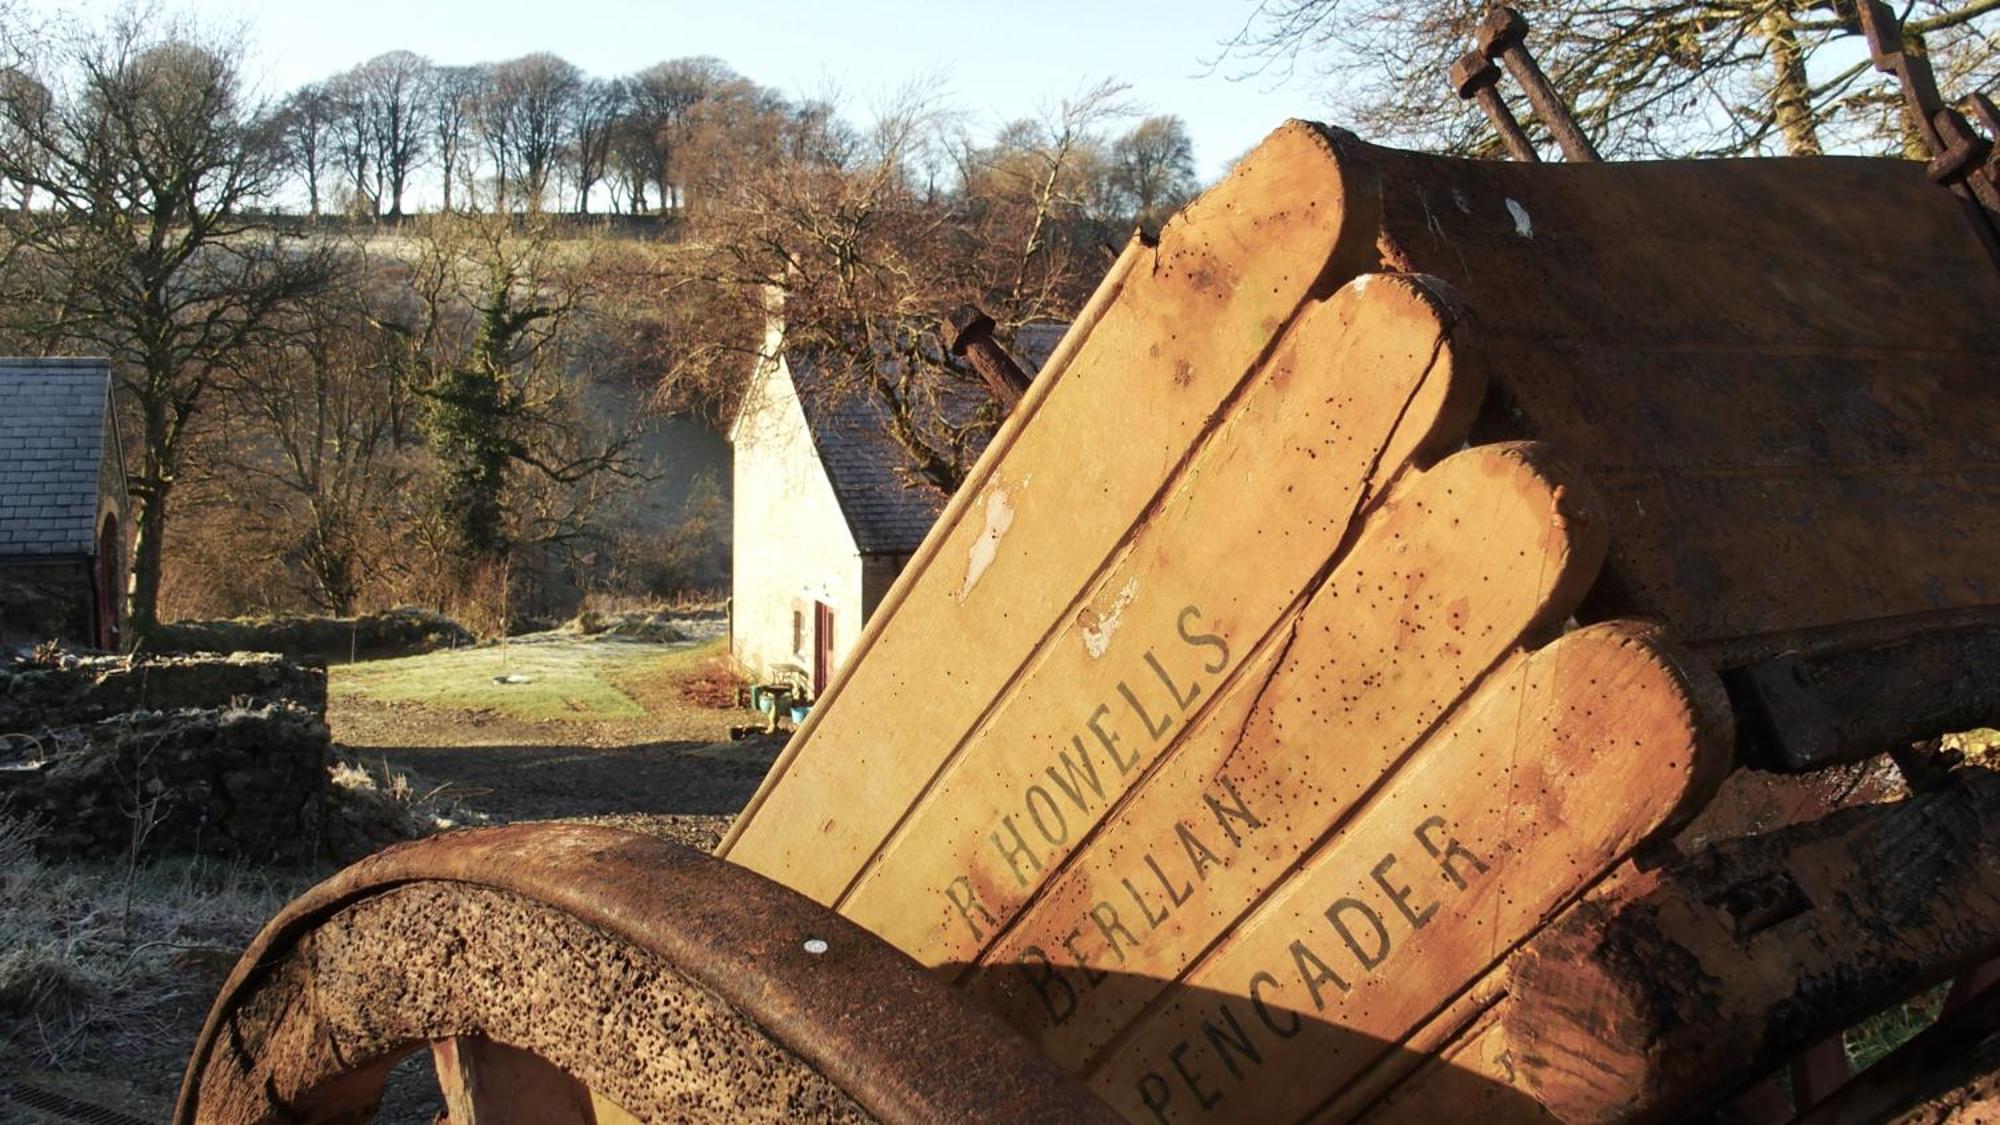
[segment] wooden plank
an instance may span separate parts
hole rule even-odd
[[[1359,1119],[1375,1125],[1430,1125],[1435,1122],[1476,1120],[1483,1125],[1548,1125],[1558,1120],[1531,1097],[1514,1087],[1512,1063],[1496,1012],[1489,1010],[1472,1023],[1463,1036],[1435,1055],[1411,1057],[1422,1060],[1412,1077]],[[1321,1117],[1319,1121],[1346,1120],[1350,1117]]]
[[[433,1042],[432,1055],[449,1125],[595,1125],[592,1094],[582,1083],[532,1052],[477,1036],[462,1036]]]
[[[1509,971],[1504,961],[1470,984],[1458,997],[1411,1033],[1398,1050],[1384,1056],[1311,1116],[1312,1125],[1327,1125],[1380,1115],[1389,1120],[1427,1120],[1417,1108],[1450,1102],[1460,1091],[1477,1091],[1477,1084],[1464,1075],[1447,1073],[1450,1069],[1467,1070],[1474,1077],[1499,1085],[1517,1088],[1511,1054],[1497,1038],[1497,1025],[1508,1003]],[[1636,861],[1627,859],[1583,891],[1584,896],[1603,893],[1642,873]],[[1523,1092],[1524,1104],[1516,1105],[1502,1095],[1481,1093],[1499,1103],[1492,1112],[1548,1120],[1547,1112]],[[1685,837],[1690,828],[1683,824],[1673,842],[1661,837],[1643,850],[1651,854]],[[1440,1058],[1452,1060],[1452,1067],[1441,1068],[1431,1064]],[[1474,1037],[1484,1040],[1476,1050],[1470,1046]],[[1746,772],[1738,768],[1728,776],[1732,779]],[[1704,809],[1714,806],[1713,798],[1702,804]]]
[[[766,781],[720,853],[824,902],[832,902],[934,777],[944,758],[1054,626],[1064,605],[1099,569],[1203,432],[1311,296],[1329,293],[1372,263],[1377,199],[1372,172],[1342,158],[1322,128],[1294,121],[1276,131],[1223,182],[1170,221],[1064,368],[1037,380],[1010,448],[985,456],[958,518],[941,522],[895,588],[861,658],[853,659]]]
[[[1311,1125],[1334,1125],[1354,1120],[1379,1108],[1386,1097],[1413,1082],[1413,1076],[1427,1072],[1433,1060],[1456,1053],[1475,1030],[1491,1022],[1491,1010],[1504,996],[1498,974],[1488,973],[1403,1041],[1355,1077],[1336,1097],[1320,1106],[1306,1121]]]
[[[2000,347],[2000,282],[1956,204],[1909,161],[1840,159],[1653,162],[1526,166],[1397,152],[1355,144],[1383,169],[1385,263],[1442,277],[1479,313],[1505,408],[1492,416],[1489,437],[1545,439],[1574,458],[1605,492],[1613,528],[1606,584],[1585,615],[1642,614],[1664,618],[1689,644],[2000,602],[2000,382],[1994,379]]]
[[[1209,434],[1074,610],[1023,670],[840,906],[842,912],[929,965],[970,960],[1156,762],[1171,754],[1237,680],[1236,673],[1352,542],[1360,510],[1381,497],[1404,466],[1460,444],[1481,399],[1482,382],[1460,369],[1451,342],[1455,314],[1420,280],[1371,274],[1304,312],[1228,416]],[[1545,538],[1549,512],[1534,511],[1535,547]],[[1482,483],[1461,471],[1460,488]]]
[[[1841,811],[1814,823],[1721,843],[1607,894],[1588,897],[1527,946],[1514,962],[1510,1004],[1503,1022],[1523,1085],[1564,1120],[1673,1120],[1770,1071],[1828,1035],[2000,952],[2000,774],[1964,767],[1943,788],[1904,801]]]
[[[1513,650],[1524,634],[1562,622],[1587,589],[1604,554],[1601,530],[1581,492],[1536,446],[1499,445],[1464,450],[1419,477],[1367,526],[1354,548],[1259,667],[1180,747],[1070,868],[1052,881],[1023,921],[991,950],[973,989],[1065,1067],[1076,1071],[1260,901],[1278,880],[1385,779],[1475,681]],[[1117,988],[1091,986],[1108,969],[1119,973]],[[984,891],[993,881],[974,867],[974,884]]]
[[[1607,867],[1698,805],[1727,768],[1728,722],[1712,710],[1719,691],[1646,626],[1612,622],[1579,630],[1498,669],[1375,797],[1115,1045],[1087,1081],[1129,1119],[1295,1122],[1323,1104],[1492,966]]]
[[[1759,766],[1800,772],[1853,762],[1944,734],[2000,724],[2000,679],[1991,674],[2000,664],[2000,626],[1987,624],[1924,632],[1885,644],[1831,653],[1782,656],[1724,674],[1734,696],[1748,704],[1755,737],[1745,742],[1760,749]]]

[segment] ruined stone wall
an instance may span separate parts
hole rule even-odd
[[[325,720],[325,671],[262,654],[177,658],[114,657],[20,660],[0,667],[0,799],[9,814],[35,817],[50,829],[43,850],[56,855],[110,857],[198,854],[262,862],[310,861],[320,850],[332,747]]]
[[[0,794],[11,814],[35,816],[50,828],[44,848],[61,856],[110,857],[196,854],[263,862],[304,862],[316,856],[332,747],[322,719],[296,704],[274,703],[253,709],[139,711],[94,723],[44,729],[37,735],[14,735],[0,741],[0,754],[15,760],[0,767]]]
[[[238,653],[184,657],[80,657],[64,655],[50,661],[22,661],[0,667],[0,733],[24,732],[35,728],[93,722],[129,711],[262,705],[273,702],[292,702],[319,716],[326,708],[326,675],[323,667],[293,662],[266,653]]]

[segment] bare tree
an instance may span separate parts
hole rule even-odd
[[[324,84],[330,112],[331,156],[346,198],[343,209],[352,217],[380,215],[379,174],[375,161],[376,147],[364,90],[354,72],[350,71],[330,79]]]
[[[719,59],[703,56],[670,60],[651,66],[631,77],[629,119],[631,124],[629,156],[634,167],[642,166],[650,176],[662,211],[674,209],[682,203],[677,190],[683,171],[678,165],[697,125],[697,108],[726,89],[739,96],[748,83]]]
[[[432,108],[433,67],[426,58],[403,49],[385,53],[359,65],[350,73],[352,86],[358,95],[358,107],[373,149],[379,195],[389,198],[388,216],[399,217],[403,214],[403,197],[410,174],[425,154],[426,116]]]
[[[400,354],[398,339],[367,318],[361,286],[353,286],[288,311],[284,332],[255,349],[246,365],[251,375],[231,387],[242,434],[228,444],[227,470],[239,480],[267,481],[280,499],[274,535],[292,569],[303,577],[307,598],[323,611],[351,615],[371,581],[370,566],[382,553],[369,546],[384,537],[382,523],[413,479],[413,460],[394,438],[401,385],[392,375]],[[347,273],[364,278],[371,272],[358,253]]]
[[[761,333],[720,348],[701,324],[761,324],[768,306],[780,315],[784,354],[812,367],[809,394],[867,404],[902,451],[911,486],[951,491],[961,480],[1000,416],[978,376],[948,360],[936,329],[944,313],[967,300],[985,304],[1010,330],[1031,319],[1071,316],[1105,266],[1099,246],[1106,232],[1087,206],[1099,194],[1091,156],[1101,146],[1100,125],[1123,111],[1121,86],[1093,85],[986,149],[958,145],[963,181],[941,191],[933,173],[959,120],[927,87],[908,89],[863,129],[850,129],[823,106],[792,106],[766,115],[762,128],[739,127],[727,190],[706,191],[689,211],[690,233],[665,282],[676,302],[702,310],[670,373],[669,394],[724,394],[757,360]]]
[[[1169,213],[1190,200],[1197,190],[1192,141],[1182,120],[1174,115],[1149,116],[1111,145],[1108,185],[1135,223],[1156,229]]]
[[[510,206],[516,203],[530,211],[540,211],[574,112],[572,106],[582,87],[582,73],[571,63],[543,51],[494,65],[480,120],[484,141],[497,173],[496,197]]]
[[[302,87],[288,96],[278,110],[276,121],[279,137],[292,171],[299,178],[307,192],[309,215],[316,219],[321,216],[322,202],[321,181],[331,154],[335,124],[336,104],[323,84],[313,83]]]
[[[0,97],[9,105],[19,105],[21,117],[31,120],[40,120],[53,110],[53,102],[50,92],[39,80],[26,71],[16,67],[0,68]],[[37,157],[32,138],[12,123],[16,115],[9,114],[0,118],[0,149],[19,154],[20,159],[31,160]],[[10,185],[16,194],[18,209],[27,212],[33,204],[35,183],[30,179],[17,181]]]
[[[476,161],[474,142],[475,116],[489,77],[487,69],[480,66],[439,67],[431,87],[431,108],[429,113],[442,186],[442,211],[452,212],[454,186],[463,185],[469,206]]]
[[[606,178],[613,138],[626,107],[627,88],[623,81],[591,79],[584,82],[573,103],[574,117],[567,148],[571,167],[570,175],[576,194],[576,210],[578,214],[588,214],[590,192]]]
[[[1910,151],[1898,97],[1854,45],[1858,32],[1849,0],[1563,0],[1518,3],[1533,23],[1533,48],[1606,154],[1645,156],[1703,156],[1840,151],[1872,153]],[[1329,99],[1353,125],[1386,142],[1481,154],[1499,147],[1483,119],[1448,93],[1445,76],[1452,61],[1468,48],[1485,0],[1260,0],[1244,28],[1225,45],[1223,55],[1264,76],[1295,76],[1301,68],[1330,82]],[[1948,96],[1988,87],[2000,76],[2000,0],[1905,0],[1907,46],[1929,53]]]
[[[20,250],[33,264],[3,280],[31,283],[41,291],[8,295],[23,306],[48,310],[37,327],[49,347],[87,346],[112,356],[122,397],[136,416],[137,465],[130,482],[138,507],[129,617],[138,635],[156,625],[162,551],[189,430],[220,380],[283,315],[325,288],[330,269],[324,253],[281,242],[276,232],[245,216],[248,205],[265,197],[282,174],[278,145],[241,92],[239,43],[204,38],[192,27],[164,27],[130,12],[99,29],[33,53],[48,62],[49,104],[0,93],[0,117],[20,142],[0,153],[0,177],[32,186],[47,200],[14,227]]]

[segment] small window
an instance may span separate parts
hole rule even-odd
[[[801,656],[804,654],[805,636],[805,627],[803,611],[795,608],[792,613],[792,640],[794,653]]]

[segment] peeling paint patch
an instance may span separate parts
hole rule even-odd
[[[1139,587],[1138,578],[1129,578],[1114,598],[1109,608],[1100,613],[1087,606],[1078,617],[1083,629],[1083,639],[1086,650],[1093,659],[1100,658],[1107,652],[1123,613],[1136,596]]]
[[[1509,198],[1505,201],[1508,210],[1514,221],[1516,232],[1520,237],[1532,240],[1533,236],[1531,217],[1525,208],[1516,200]]]
[[[1015,511],[1012,498],[1003,486],[996,483],[987,494],[984,503],[984,525],[970,549],[966,574],[957,598],[961,604],[966,600],[985,572],[997,556],[1000,542],[1013,523]]]

